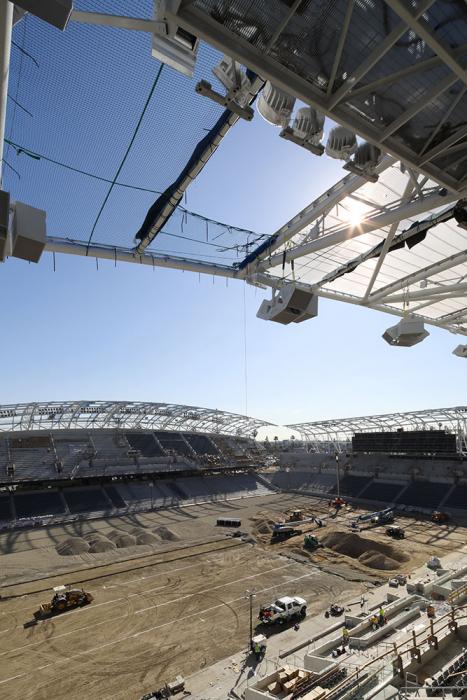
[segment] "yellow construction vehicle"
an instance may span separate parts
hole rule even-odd
[[[288,518],[288,522],[291,522],[300,521],[304,519],[304,514],[302,510],[298,509],[297,509],[295,510],[294,510],[290,513]]]
[[[93,598],[92,594],[84,591],[83,589],[72,588],[62,585],[53,588],[54,594],[50,602],[41,604],[39,610],[34,613],[35,620],[47,618],[74,608],[81,607],[92,602]]]

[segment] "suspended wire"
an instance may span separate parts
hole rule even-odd
[[[101,206],[92,227],[88,242],[88,249],[89,247],[97,225],[103,211],[114,187],[133,145],[152,97],[157,86],[165,64],[161,64],[157,73],[156,77],[150,90],[128,146],[115,175]]]
[[[243,325],[244,347],[244,383],[245,405],[245,416],[248,416],[248,376],[247,353],[247,321],[246,298],[246,283],[243,286]]]
[[[63,168],[94,179],[111,184],[114,182],[111,179],[102,177],[94,173],[80,169],[60,161],[58,161],[50,157],[21,145],[9,139],[5,138],[5,142],[13,148],[18,156],[24,154],[33,159],[46,161]],[[122,187],[147,192],[153,194],[161,194],[161,192],[156,190],[137,186],[119,182],[114,184],[120,187]]]
[[[12,39],[11,44],[27,57],[39,68],[39,64],[35,58],[21,46],[18,44],[13,40]]]

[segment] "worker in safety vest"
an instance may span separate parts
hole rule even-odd
[[[349,638],[349,631],[345,626],[342,631],[342,638],[343,646],[345,646],[348,644]]]
[[[380,626],[382,626],[384,625],[386,621],[385,614],[383,607],[380,607],[379,614],[379,622]]]

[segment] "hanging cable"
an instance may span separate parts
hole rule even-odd
[[[243,286],[243,324],[244,346],[244,383],[245,405],[245,416],[248,416],[248,377],[247,354],[247,321],[246,298],[246,283]]]
[[[158,71],[155,79],[150,90],[128,146],[115,175],[97,215],[91,230],[87,246],[88,250],[98,222],[113,189],[134,143],[135,140],[152,97],[157,86],[164,66],[164,64],[161,64]]]

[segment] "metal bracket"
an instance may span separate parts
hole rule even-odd
[[[290,141],[308,150],[315,155],[320,156],[324,154],[324,148],[321,144],[315,145],[305,139],[296,136],[293,131],[291,127],[285,127],[280,133],[280,137]]]
[[[252,107],[242,107],[227,95],[222,95],[214,90],[209,82],[205,80],[202,80],[197,83],[195,89],[197,93],[207,97],[220,105],[225,107],[245,120],[250,121],[254,118],[254,114]]]
[[[348,161],[343,167],[343,169],[353,173],[354,174],[358,175],[368,181],[373,183],[377,182],[379,178],[376,174],[369,171],[366,171],[357,167],[352,161]]]

